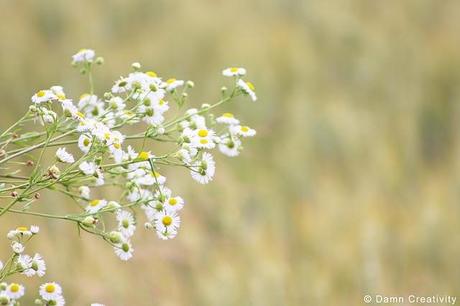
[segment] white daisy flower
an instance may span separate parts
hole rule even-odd
[[[31,269],[35,272],[33,273],[37,275],[40,277],[44,276],[46,272],[46,264],[40,254],[36,253],[32,259],[31,260]]]
[[[61,295],[60,295],[50,299],[43,299],[47,302],[46,305],[60,306],[64,306],[65,304],[65,300],[63,296]]]
[[[237,126],[232,126],[230,127],[230,131],[232,134],[241,136],[246,137],[252,137],[256,135],[256,131],[253,129],[247,126],[235,125]]]
[[[50,89],[52,93],[56,96],[58,100],[62,101],[66,99],[66,96],[62,86],[52,86]]]
[[[30,230],[31,233],[34,234],[38,234],[39,232],[39,226],[33,225],[31,225]]]
[[[257,101],[257,97],[255,93],[255,86],[250,82],[246,82],[241,79],[239,79],[237,83],[237,85],[242,91],[250,96],[253,101]]]
[[[234,125],[235,125],[239,124],[239,120],[235,118],[233,114],[231,113],[225,113],[220,116],[221,117],[216,118],[216,122],[223,124]]]
[[[192,164],[191,169],[191,175],[193,179],[202,184],[206,184],[210,182],[212,180],[215,173],[215,163],[211,154],[204,152],[202,156],[202,159],[197,161]]]
[[[116,111],[120,111],[124,110],[126,106],[124,101],[121,97],[115,96],[117,97],[112,97],[108,102],[109,108],[114,110]]]
[[[236,76],[243,76],[246,74],[246,70],[245,68],[231,67],[226,69],[222,71],[223,76],[231,77]]]
[[[136,228],[134,216],[130,212],[123,210],[118,210],[116,214],[116,218],[118,222],[118,230],[127,238],[132,237]]]
[[[116,246],[114,246],[114,249],[115,253],[121,260],[126,261],[132,258],[134,250],[129,240],[122,241],[122,242]]]
[[[33,95],[31,99],[33,103],[38,104],[54,100],[57,98],[55,94],[50,90],[41,90],[39,91]]]
[[[22,227],[17,227],[16,229],[9,231],[9,233],[7,235],[8,239],[12,239],[16,238],[20,239],[23,237],[29,237],[33,234],[27,227],[21,226]]]
[[[93,175],[95,174],[98,167],[94,162],[89,162],[83,161],[79,166],[80,169],[84,174],[89,175]]]
[[[14,241],[11,246],[14,253],[19,254],[21,254],[25,249],[24,245],[16,241]]]
[[[39,289],[39,293],[42,298],[46,300],[50,300],[55,299],[62,295],[62,289],[60,285],[54,282],[49,282],[41,285]]]
[[[89,201],[88,205],[85,209],[87,213],[96,213],[102,209],[107,206],[107,201],[103,199],[96,199]]]
[[[160,230],[157,229],[156,232],[158,237],[163,240],[167,240],[175,238],[177,234],[177,230],[173,229],[163,230],[164,231]]]
[[[17,264],[19,268],[20,266],[21,273],[27,275],[25,276],[30,277],[34,275],[35,273],[36,272],[32,269],[31,268],[32,262],[32,258],[28,255],[19,255],[17,259]]]
[[[220,152],[227,156],[232,157],[238,156],[240,152],[241,145],[241,141],[235,137],[236,138],[233,138],[229,136],[224,136],[221,141],[218,145]]]
[[[20,298],[24,295],[25,291],[25,289],[23,285],[16,283],[12,283],[8,285],[5,291],[6,295],[12,299],[16,299],[15,300]]]
[[[56,152],[56,157],[58,160],[59,161],[63,163],[74,163],[75,161],[73,155],[67,152],[65,148],[59,148]]]
[[[72,62],[75,64],[83,63],[88,62],[90,63],[94,61],[95,55],[95,51],[91,49],[81,49],[81,50],[72,56]]]
[[[170,197],[166,199],[165,204],[167,210],[173,211],[173,210],[177,211],[182,209],[184,205],[184,200],[179,196],[175,196],[177,197]]]
[[[86,200],[89,200],[90,198],[90,188],[87,186],[81,186],[80,185],[79,190],[80,197]]]
[[[213,130],[209,130],[204,128],[203,128],[188,132],[189,130],[184,131],[184,135],[189,135],[188,137],[190,138],[192,146],[199,148],[211,149],[215,147],[214,136],[215,138],[215,133]]]
[[[80,118],[80,115],[77,107],[73,104],[72,100],[67,99],[62,101],[61,105],[65,116],[74,118],[75,119]]]
[[[171,92],[178,88],[179,87],[184,85],[184,81],[182,80],[177,80],[173,78],[166,80],[164,87],[165,86],[167,91]]]
[[[120,94],[126,92],[128,89],[127,85],[128,85],[127,79],[125,78],[121,78],[121,79],[116,81],[114,85],[112,87],[112,93],[116,94]]]
[[[177,230],[180,226],[180,218],[178,214],[174,211],[162,210],[162,211],[157,213],[156,218],[155,226],[157,230],[158,231],[163,232],[171,230]]]
[[[88,153],[91,147],[92,143],[92,138],[84,134],[81,134],[78,140],[78,145],[81,151],[85,152],[83,153]]]

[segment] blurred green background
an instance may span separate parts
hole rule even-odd
[[[187,200],[180,233],[174,241],[159,241],[152,232],[138,231],[134,239],[135,258],[127,263],[120,262],[106,243],[87,235],[78,236],[73,224],[7,215],[0,223],[0,258],[5,258],[9,248],[4,234],[11,227],[34,222],[42,227],[42,234],[28,249],[44,254],[49,270],[45,279],[61,282],[69,305],[87,305],[95,301],[111,305],[361,305],[363,294],[407,295],[460,294],[460,221],[460,131],[460,2],[419,0],[395,1],[344,0],[332,1],[285,0],[223,1],[214,0],[174,1],[135,0],[24,1],[0,0],[0,56],[1,128],[8,126],[25,111],[35,90],[61,83],[74,99],[87,89],[87,83],[69,64],[71,55],[80,48],[94,48],[107,62],[96,71],[96,89],[101,94],[136,61],[164,76],[195,80],[196,86],[190,97],[193,105],[215,101],[225,80],[220,74],[223,68],[236,65],[246,67],[259,95],[258,103],[241,101],[221,111],[231,110],[259,132],[256,138],[246,141],[244,153],[236,160],[219,156],[216,180],[208,186],[198,186],[184,171],[169,171],[169,185]],[[69,200],[48,192],[38,204],[64,211]],[[39,280],[22,280],[28,287],[29,306]]]

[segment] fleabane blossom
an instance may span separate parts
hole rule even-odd
[[[59,148],[56,152],[56,157],[58,160],[59,161],[63,163],[74,163],[75,161],[73,155],[67,152],[65,148]]]
[[[257,97],[255,93],[255,87],[251,82],[247,82],[241,79],[239,79],[237,83],[237,85],[243,92],[251,97],[252,101],[256,101],[257,99]]]
[[[221,137],[221,141],[218,145],[219,151],[223,154],[230,157],[234,157],[239,155],[241,147],[241,142],[237,137],[233,137],[230,135],[223,135],[225,136]]]
[[[16,283],[12,283],[8,285],[5,291],[6,295],[10,298],[15,300],[21,298],[25,293],[25,288],[23,285]]]
[[[103,199],[96,199],[89,201],[88,206],[85,208],[86,212],[91,213],[95,213],[107,206],[107,201]]]
[[[126,239],[122,239],[122,241],[118,244],[114,246],[114,251],[115,253],[121,260],[126,261],[132,258],[134,250],[130,241]]]
[[[90,198],[90,192],[91,192],[89,187],[84,185],[79,187],[79,193],[80,197],[86,200],[89,200]]]
[[[98,169],[98,166],[93,162],[89,162],[83,161],[79,166],[80,169],[84,174],[89,175],[94,175]]]
[[[94,61],[95,55],[95,51],[91,49],[81,49],[81,50],[72,56],[72,60],[73,64],[78,64],[87,62],[90,63]]]
[[[178,80],[174,78],[171,78],[166,81],[163,86],[165,87],[167,91],[171,92],[175,90],[179,87],[184,85],[184,81],[182,80]]]
[[[217,118],[216,117],[216,122],[218,123],[230,125],[235,125],[239,124],[239,120],[235,118],[233,114],[226,112],[228,113],[223,113],[222,115]]]
[[[49,282],[41,285],[39,289],[39,293],[41,297],[45,300],[50,300],[55,299],[60,296],[62,296],[62,289],[60,285],[54,282]]]
[[[244,137],[252,137],[256,135],[256,131],[253,129],[247,126],[235,125],[237,126],[234,126],[230,127],[230,131],[232,134]]]
[[[190,167],[191,173],[192,178],[198,182],[202,184],[206,184],[210,182],[213,178],[215,173],[215,163],[213,158],[210,153],[204,152],[200,160],[195,161]]]
[[[79,136],[78,142],[78,146],[82,152],[87,153],[88,153],[91,147],[92,143],[92,138],[86,135],[87,134],[83,134]]]
[[[238,76],[243,76],[246,74],[246,70],[245,68],[233,67],[229,67],[231,68],[227,68],[222,71],[223,76],[231,77]]]
[[[127,238],[132,237],[136,228],[135,221],[133,214],[125,210],[118,210],[116,214],[116,218],[118,222],[118,230]]]
[[[43,103],[57,99],[57,96],[50,90],[41,90],[39,91],[33,95],[31,99],[33,103],[38,104]]]

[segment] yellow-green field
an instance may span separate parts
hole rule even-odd
[[[364,294],[404,295],[413,294],[427,295],[442,294],[460,295],[460,1],[390,1],[347,0],[335,1],[281,0],[227,1],[91,0],[69,1],[0,0],[0,128],[5,129],[25,112],[35,91],[61,83],[73,99],[88,90],[86,79],[70,66],[70,56],[81,48],[94,48],[106,61],[96,72],[96,89],[100,95],[121,75],[130,71],[130,64],[136,61],[166,77],[174,76],[196,82],[189,98],[194,106],[217,100],[225,80],[221,75],[222,68],[237,65],[246,67],[260,97],[256,104],[244,99],[220,110],[232,111],[258,131],[257,138],[247,140],[242,156],[232,159],[218,155],[216,179],[206,187],[195,183],[184,170],[167,171],[169,185],[187,200],[178,237],[171,241],[159,241],[154,233],[140,229],[134,238],[135,258],[127,263],[118,260],[110,246],[94,237],[78,233],[73,224],[7,214],[0,221],[0,259],[5,260],[10,248],[4,234],[13,226],[39,224],[42,234],[27,248],[42,253],[49,267],[45,279],[61,282],[69,305],[88,305],[91,301],[113,306],[136,305],[361,305]],[[35,209],[52,209],[62,212],[73,206],[66,198],[46,191]],[[32,305],[39,280],[16,278],[29,287],[23,305]],[[152,143],[149,147],[154,153],[160,145]]]

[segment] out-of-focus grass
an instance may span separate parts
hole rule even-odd
[[[134,240],[137,256],[129,263],[120,263],[109,247],[93,237],[79,236],[70,224],[9,216],[0,221],[0,233],[20,224],[36,223],[42,226],[42,236],[29,248],[41,252],[48,261],[49,272],[45,279],[62,282],[69,305],[86,305],[91,301],[100,301],[110,305],[359,305],[364,293],[399,294],[458,294],[460,274],[459,202],[460,110],[460,3],[456,1],[303,1],[271,0],[241,1],[88,1],[4,1],[0,2],[0,57],[1,127],[6,127],[26,110],[31,95],[38,89],[61,83],[74,98],[86,89],[86,82],[68,65],[70,54],[82,47],[94,48],[107,62],[96,74],[98,92],[102,92],[120,75],[128,72],[130,62],[137,61],[167,77],[173,75],[197,82],[191,98],[195,105],[214,100],[223,81],[219,71],[227,65],[244,65],[257,87],[260,101],[254,104],[244,101],[228,107],[258,130],[258,137],[246,142],[244,154],[238,159],[218,158],[218,172],[214,182],[206,187],[195,185],[183,171],[170,171],[169,184],[187,199],[182,229],[176,240],[161,242],[153,234],[140,230]],[[66,199],[47,192],[40,204],[62,210],[71,205]],[[6,238],[1,237],[0,255],[4,258],[8,250]],[[37,280],[27,280],[30,295]]]

